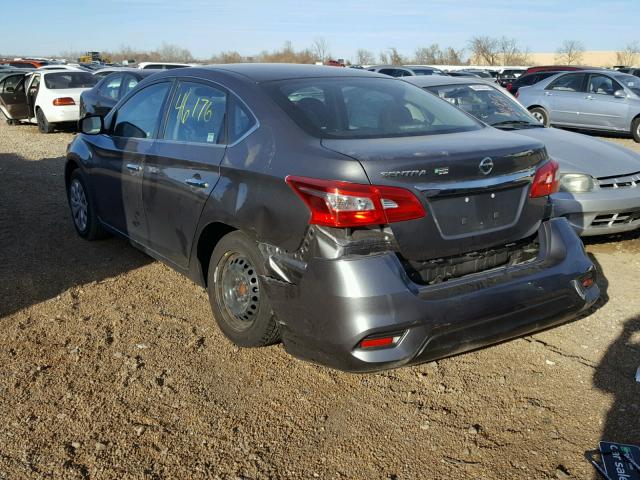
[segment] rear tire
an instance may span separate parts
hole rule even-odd
[[[632,121],[631,129],[631,133],[635,142],[640,143],[640,117],[636,118]]]
[[[43,111],[39,107],[36,112],[36,116],[39,133],[48,134],[53,132],[53,126],[48,121]]]
[[[77,169],[72,172],[67,187],[67,195],[74,226],[78,235],[86,240],[97,240],[109,236],[100,223],[84,179],[81,170]]]
[[[546,127],[549,127],[549,117],[547,112],[544,108],[540,107],[535,107],[530,109],[529,110],[529,111],[536,119],[537,120]]]
[[[223,237],[217,244],[210,258],[208,274],[208,292],[213,315],[223,334],[236,345],[244,347],[259,347],[276,343],[279,339],[279,331],[277,322],[260,276],[266,274],[264,262],[255,242],[242,232],[234,231]]]

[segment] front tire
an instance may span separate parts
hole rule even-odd
[[[640,143],[640,117],[636,118],[632,121],[631,129],[631,133],[635,142]]]
[[[39,133],[48,134],[53,132],[53,126],[48,121],[42,109],[38,108],[36,112],[36,116]]]
[[[537,120],[546,127],[549,127],[550,122],[549,121],[549,117],[547,112],[544,108],[540,107],[535,107],[530,109],[529,110],[529,111],[532,115]]]
[[[261,279],[266,272],[264,262],[255,242],[240,231],[234,231],[222,238],[215,247],[210,259],[208,274],[208,292],[213,315],[223,334],[236,345],[244,347],[256,347],[269,345],[279,341],[279,332],[278,325]]]
[[[84,179],[79,169],[75,169],[72,173],[67,186],[67,195],[70,208],[75,229],[79,236],[87,240],[96,240],[107,237],[107,233],[100,223]]]

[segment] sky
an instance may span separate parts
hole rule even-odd
[[[587,50],[620,50],[629,42],[640,41],[640,10],[638,0],[454,0],[320,0],[314,1],[292,0],[31,0],[27,2],[0,0],[4,4],[2,8],[3,25],[0,31],[0,54],[46,56],[68,51],[94,51],[113,50],[124,45],[151,51],[165,42],[188,48],[196,58],[207,58],[219,52],[235,50],[245,56],[281,47],[285,41],[291,41],[296,49],[308,47],[319,36],[327,41],[334,58],[353,58],[357,49],[363,48],[376,53],[394,46],[403,54],[411,56],[417,47],[438,43],[442,47],[466,48],[471,36],[482,35],[516,38],[522,47],[534,52],[553,52],[566,40],[580,40]]]

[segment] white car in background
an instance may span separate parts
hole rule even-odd
[[[36,70],[25,74],[21,73],[4,77],[0,83],[0,109],[7,119],[8,123],[14,124],[23,121],[37,124],[40,133],[50,133],[60,124],[77,122],[80,117],[79,106],[81,93],[93,87],[99,79],[85,71],[77,69],[65,69],[63,70]]]

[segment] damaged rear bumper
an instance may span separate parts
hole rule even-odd
[[[564,218],[544,222],[539,231],[540,251],[536,259],[519,265],[498,268],[431,285],[421,285],[411,281],[395,253],[389,251],[367,255],[352,254],[335,258],[311,258],[305,263],[293,258],[292,262],[304,265],[304,272],[294,281],[275,257],[269,259],[272,270],[280,271],[282,280],[266,276],[265,284],[275,312],[281,325],[282,339],[287,351],[297,357],[341,370],[361,372],[378,370],[429,361],[478,348],[556,325],[575,317],[577,313],[590,307],[599,297],[598,285],[583,287],[580,279],[594,274],[594,266],[585,253],[581,242]],[[400,335],[400,340],[390,348],[363,349],[358,346],[364,338],[391,333]]]

